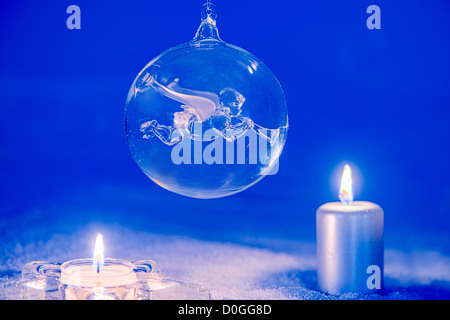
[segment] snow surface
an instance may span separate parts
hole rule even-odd
[[[205,286],[210,290],[214,299],[411,299],[448,299],[450,295],[450,257],[436,251],[418,251],[406,252],[389,249],[385,250],[385,296],[376,295],[346,294],[339,296],[328,295],[317,291],[316,283],[315,247],[313,243],[299,242],[269,239],[247,239],[247,244],[226,243],[200,240],[181,236],[161,235],[135,231],[115,225],[89,225],[69,234],[59,234],[52,236],[46,243],[41,241],[0,247],[0,299],[12,298],[5,289],[10,282],[19,278],[22,266],[30,261],[43,260],[61,262],[76,258],[89,257],[97,232],[102,232],[105,240],[106,256],[133,260],[150,259],[158,262],[165,276]]]

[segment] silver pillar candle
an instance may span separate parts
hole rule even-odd
[[[340,197],[342,202],[335,202],[324,204],[316,212],[317,268],[318,286],[321,291],[333,294],[342,294],[348,292],[359,292],[369,294],[381,294],[383,290],[383,273],[384,263],[383,232],[384,216],[382,208],[375,203],[359,201],[353,202],[353,197],[351,191],[351,177],[350,168],[346,166],[341,183],[341,192]]]

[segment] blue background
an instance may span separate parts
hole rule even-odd
[[[123,108],[130,85],[143,66],[162,51],[192,39],[200,22],[201,1],[22,1],[0,2],[0,97],[2,121],[0,127],[0,244],[44,240],[54,233],[71,231],[91,222],[119,224],[132,230],[168,234],[180,234],[203,239],[231,242],[246,242],[252,237],[315,241],[315,211],[323,203],[337,200],[339,174],[345,162],[354,165],[356,199],[377,202],[385,211],[386,246],[409,250],[426,246],[449,253],[450,193],[450,110],[450,22],[450,2],[445,0],[421,1],[257,1],[217,0],[218,14],[217,24],[222,39],[252,52],[268,65],[282,84],[288,104],[290,127],[278,174],[266,178],[252,188],[231,197],[214,200],[200,200],[183,197],[160,188],[143,174],[130,156],[123,128]],[[366,8],[372,3],[381,7],[381,30],[368,30]],[[68,30],[66,9],[71,3],[81,7],[81,30]]]

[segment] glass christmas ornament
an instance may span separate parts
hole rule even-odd
[[[175,193],[196,198],[215,198],[224,197],[247,189],[267,175],[277,173],[278,160],[286,140],[288,125],[287,107],[283,91],[276,77],[264,63],[248,51],[220,40],[216,24],[217,8],[209,2],[202,6],[200,26],[193,40],[169,49],[151,60],[136,77],[128,94],[125,110],[125,127],[131,154],[143,172],[160,186]]]

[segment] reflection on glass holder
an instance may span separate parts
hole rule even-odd
[[[26,264],[22,270],[22,278],[10,286],[15,299],[32,300],[212,300],[211,292],[202,286],[173,279],[163,277],[157,264],[151,260],[141,260],[132,262],[127,260],[106,258],[105,263],[109,268],[110,273],[103,277],[100,284],[92,274],[92,259],[77,259],[62,263],[56,263],[44,261],[36,261]],[[77,272],[86,272],[82,278],[75,276]]]

